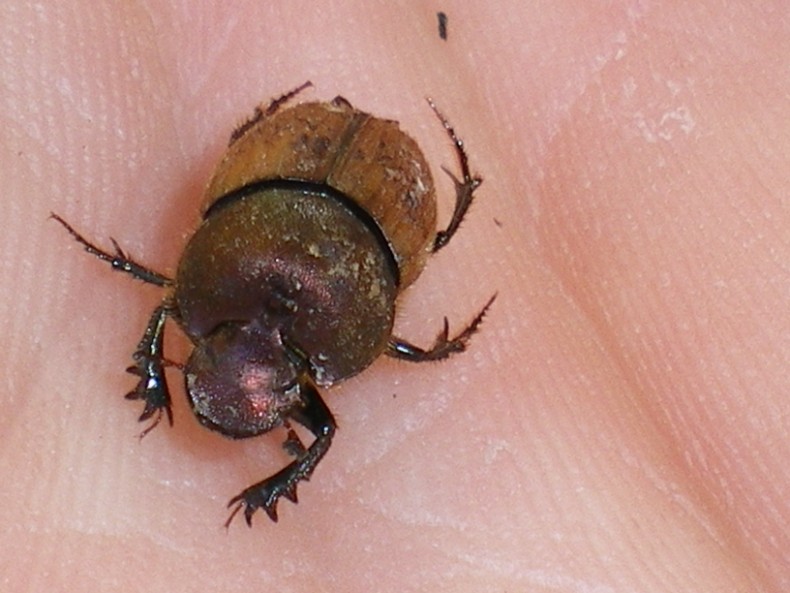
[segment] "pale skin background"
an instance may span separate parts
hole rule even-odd
[[[789,299],[790,19],[787,1],[749,2],[444,2],[239,2],[209,9],[197,3],[112,1],[33,3],[10,0],[0,5],[0,122],[3,210],[0,321],[3,333],[0,436],[0,588],[4,591],[373,591],[776,592],[790,590]],[[123,371],[159,294],[87,256],[47,215],[54,210],[105,247],[112,235],[135,257],[168,274],[195,223],[200,193],[232,130],[256,105],[309,79],[316,85],[303,98],[328,100],[340,93],[362,109],[396,120],[421,143],[437,175],[443,220],[452,208],[451,187],[438,165],[456,166],[449,143],[422,98],[432,95],[467,142],[473,169],[486,178],[463,229],[400,302],[398,334],[428,346],[446,314],[456,329],[496,290],[500,297],[468,353],[441,364],[413,365],[386,359],[326,395],[340,425],[334,445],[310,482],[301,484],[299,505],[281,502],[279,525],[257,513],[251,530],[238,520],[225,532],[226,500],[284,463],[280,433],[235,443],[200,428],[185,405],[178,373],[171,374],[176,426],[161,426],[138,444],[140,404],[121,399],[135,381]],[[172,326],[168,355],[183,361],[188,345]],[[449,41],[437,36],[435,11],[449,13]]]

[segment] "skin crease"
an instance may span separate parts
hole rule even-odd
[[[787,102],[790,23],[785,2],[610,3],[605,10],[573,0],[559,3],[360,3],[240,2],[226,8],[201,8],[190,3],[122,2],[4,3],[0,10],[2,71],[3,263],[0,269],[3,334],[0,437],[0,580],[4,591],[342,591],[781,591],[790,589],[788,401],[790,358],[788,298],[790,155]],[[235,443],[199,427],[186,407],[178,371],[170,371],[176,427],[160,426],[138,444],[140,403],[121,399],[135,381],[123,371],[159,294],[87,256],[47,215],[54,210],[107,249],[111,235],[139,261],[171,274],[186,238],[196,225],[200,195],[232,129],[252,107],[309,79],[316,85],[301,98],[327,100],[339,93],[364,110],[397,120],[422,145],[438,179],[441,220],[450,216],[453,190],[439,166],[457,167],[450,145],[422,98],[431,94],[467,143],[472,168],[486,179],[462,230],[401,300],[397,333],[427,347],[446,316],[459,329],[496,290],[499,297],[468,352],[443,363],[417,365],[386,359],[326,394],[340,427],[334,445],[309,482],[300,484],[298,506],[281,500],[276,526],[259,511],[250,530],[238,518],[225,533],[226,500],[284,464],[280,433]],[[189,345],[171,325],[166,350],[173,360],[185,360]],[[439,40],[435,12],[448,13],[448,41]]]

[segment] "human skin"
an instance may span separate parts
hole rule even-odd
[[[0,8],[3,219],[0,312],[3,333],[0,438],[0,580],[2,591],[476,591],[790,591],[788,388],[790,384],[790,210],[789,26],[787,2],[651,2],[610,4],[497,2],[387,3],[240,2],[221,7],[149,2],[5,2]],[[169,275],[197,222],[201,192],[233,129],[256,105],[309,79],[315,84],[301,98],[327,100],[340,93],[362,110],[397,120],[423,147],[437,179],[442,221],[452,212],[452,186],[439,167],[457,168],[447,137],[422,98],[430,94],[456,127],[484,184],[461,230],[399,302],[397,334],[427,347],[448,315],[452,329],[462,327],[495,290],[499,297],[468,352],[441,363],[417,365],[386,359],[324,394],[340,425],[334,444],[310,481],[299,485],[299,505],[281,500],[277,525],[258,512],[250,530],[239,517],[224,531],[228,499],[286,463],[279,432],[235,443],[200,427],[187,407],[178,370],[169,370],[176,426],[161,425],[138,443],[140,403],[122,400],[136,380],[123,372],[161,291],[126,278],[83,252],[48,215],[55,211],[105,248],[113,236],[130,255]],[[189,343],[170,326],[167,356],[184,361]],[[448,41],[439,40],[435,14],[439,8],[449,15]]]

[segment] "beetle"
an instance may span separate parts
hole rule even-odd
[[[437,232],[435,188],[429,167],[417,144],[393,122],[358,110],[340,96],[329,102],[307,102],[284,106],[312,83],[308,82],[256,109],[252,117],[232,132],[228,148],[208,184],[199,227],[188,240],[172,279],[135,261],[112,239],[112,252],[92,244],[59,215],[51,214],[87,252],[137,279],[166,289],[165,297],[152,314],[127,371],[140,379],[126,398],[144,403],[140,421],[152,420],[141,437],[158,425],[164,415],[172,426],[171,396],[165,374],[166,365],[177,365],[183,373],[186,393],[194,414],[203,425],[233,439],[253,437],[282,426],[288,431],[284,447],[294,458],[287,466],[232,498],[226,528],[241,509],[248,525],[259,507],[277,522],[277,503],[281,496],[297,503],[296,485],[309,477],[329,448],[338,425],[319,391],[362,371],[382,354],[412,362],[440,360],[464,350],[495,298],[495,294],[461,332],[451,338],[447,318],[432,347],[424,349],[391,334],[397,297],[419,276],[429,256],[449,244],[469,208],[482,178],[471,174],[462,140],[429,98],[428,102],[453,143],[461,171],[460,179],[444,168],[455,184],[455,208],[447,227]],[[186,364],[170,363],[162,353],[166,318],[174,319],[194,345]],[[305,447],[290,423],[302,424],[315,438]]]

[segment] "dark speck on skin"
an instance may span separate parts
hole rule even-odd
[[[437,14],[439,35],[442,40],[447,40],[447,27],[448,19],[447,15],[443,12],[438,12]]]

